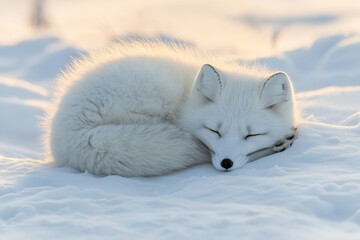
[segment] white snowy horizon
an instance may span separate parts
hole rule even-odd
[[[0,239],[7,239],[203,239],[360,239],[360,2],[356,0],[337,1],[311,0],[238,1],[234,0],[218,1],[170,1],[160,0],[150,1],[42,0],[0,0]],[[214,52],[229,59],[266,65],[269,69],[286,71],[292,78],[296,91],[296,99],[301,109],[303,120],[300,126],[299,138],[290,149],[248,164],[241,169],[227,173],[216,171],[210,164],[198,166],[166,176],[151,178],[124,178],[119,176],[99,177],[69,168],[59,168],[42,163],[41,132],[38,121],[49,101],[51,84],[72,60],[92,49],[99,48],[122,39],[152,40],[159,39],[165,42],[175,42]],[[36,8],[36,1],[42,4]]]

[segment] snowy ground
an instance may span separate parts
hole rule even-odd
[[[130,2],[85,0],[69,1],[47,1],[46,8],[47,28],[38,31],[28,26],[32,1],[0,0],[0,228],[0,239],[255,239],[360,239],[360,4],[357,0],[347,1],[273,0],[270,5],[265,1],[224,1],[219,6],[218,1],[134,1]],[[254,162],[234,172],[226,173],[217,171],[210,165],[199,166],[167,176],[131,179],[115,176],[99,178],[87,173],[81,173],[69,168],[58,168],[42,164],[40,132],[36,122],[49,98],[49,88],[57,73],[87,48],[100,47],[115,39],[129,36],[135,38],[161,37],[164,41],[175,40],[213,51],[244,61],[256,61],[267,65],[271,68],[287,71],[293,79],[297,92],[296,96],[303,113],[304,120],[301,125],[299,138],[289,150]]]

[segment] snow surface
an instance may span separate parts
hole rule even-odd
[[[0,169],[0,239],[342,239],[360,239],[360,16],[360,3],[355,0],[344,1],[274,0],[270,4],[265,1],[225,1],[218,6],[218,1],[142,1],[122,2],[113,0],[105,1],[47,1],[45,6],[48,20],[47,28],[38,30],[28,27],[32,1],[0,0]],[[69,168],[59,168],[45,164],[42,160],[38,119],[48,102],[50,86],[55,77],[71,60],[86,52],[86,47],[99,47],[121,38],[150,39],[157,37],[167,42],[175,41],[213,51],[247,62],[259,62],[275,69],[287,71],[292,78],[297,91],[296,98],[302,110],[303,119],[298,139],[290,149],[248,164],[241,169],[227,173],[217,171],[210,165],[198,166],[166,176],[151,178],[98,177]]]

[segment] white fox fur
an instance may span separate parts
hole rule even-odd
[[[129,43],[115,45],[105,50],[94,52],[81,60],[75,61],[69,70],[59,77],[56,83],[53,101],[44,119],[46,159],[52,159],[61,166],[69,165],[82,171],[86,170],[97,175],[146,176],[161,175],[193,165],[212,161],[217,169],[223,170],[222,159],[231,159],[232,163],[228,170],[236,169],[246,163],[251,152],[271,146],[284,137],[296,123],[295,109],[292,84],[285,73],[270,74],[255,68],[242,67],[235,63],[222,61],[217,58],[185,48],[156,43]]]

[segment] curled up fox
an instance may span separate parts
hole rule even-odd
[[[158,43],[120,43],[101,51],[94,52],[80,60],[76,60],[68,70],[58,78],[54,91],[54,98],[44,118],[44,141],[47,158],[51,159],[61,166],[71,166],[82,171],[88,171],[96,175],[153,176],[165,174],[194,165],[209,162],[218,170],[234,170],[253,160],[288,148],[295,139],[297,120],[292,83],[286,73],[278,72],[272,74],[254,67],[244,67],[234,62],[222,61],[218,58],[190,49]]]

